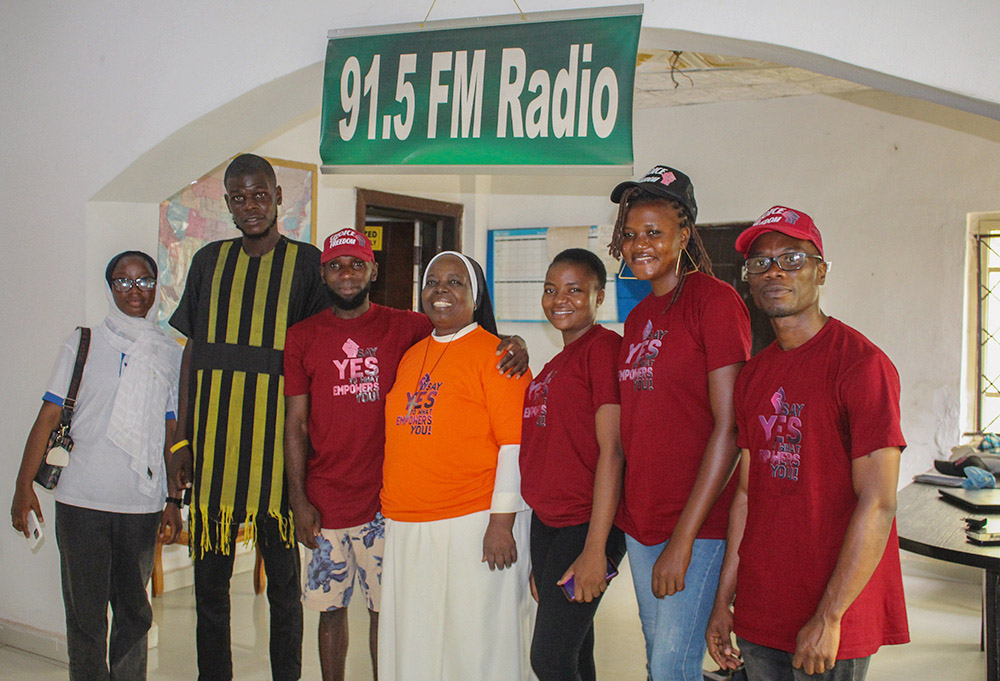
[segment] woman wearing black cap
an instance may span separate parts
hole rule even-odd
[[[615,188],[610,198],[620,206],[609,251],[624,260],[636,278],[651,282],[653,292],[637,304],[627,317],[618,367],[621,402],[621,434],[626,463],[622,501],[616,523],[624,531],[645,640],[649,675],[653,681],[700,681],[705,631],[724,552],[727,518],[734,485],[728,483],[737,460],[735,419],[732,404],[735,379],[750,352],[749,315],[736,290],[711,276],[711,264],[695,226],[697,207],[690,178],[675,169],[658,165],[637,182],[624,182]]]

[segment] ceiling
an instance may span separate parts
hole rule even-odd
[[[778,63],[749,58],[690,52],[677,52],[666,50],[641,50],[637,57],[634,108],[641,109],[732,101],[744,101],[817,94],[838,94],[871,90],[865,86]]]

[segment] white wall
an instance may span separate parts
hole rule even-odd
[[[153,202],[176,191],[178,178],[193,178],[233,152],[261,145],[276,129],[305,114],[320,92],[285,87],[294,82],[315,82],[328,28],[422,20],[424,4],[310,0],[282,5],[258,0],[122,4],[99,0],[65,3],[0,0],[1,129],[0,211],[6,222],[0,241],[6,261],[0,272],[0,344],[3,348],[0,437],[8,452],[0,461],[0,500],[11,496],[21,445],[32,421],[58,344],[73,324],[98,322],[104,308],[98,282],[106,258],[122,244],[149,244],[152,228],[137,224]],[[706,130],[695,150],[690,132],[708,109],[674,112],[687,127],[661,149],[698,179],[706,219],[746,219],[770,203],[777,186],[787,190],[773,199],[821,207],[816,216],[821,225],[850,226],[857,246],[874,244],[867,224],[899,235],[915,224],[925,239],[940,233],[952,249],[951,230],[961,211],[995,207],[981,205],[985,178],[996,176],[990,145],[969,143],[960,135],[939,135],[925,143],[912,131],[898,151],[890,150],[886,121],[867,120],[854,131],[832,120],[826,134],[794,117],[779,158],[773,146],[754,141],[751,121]],[[906,0],[826,3],[773,0],[751,3],[649,2],[643,25],[663,30],[657,39],[698,42],[693,32],[746,41],[747,55],[773,44],[787,49],[788,63],[814,58],[817,70],[865,69],[857,78],[889,78],[891,88],[911,82],[925,95],[995,116],[1000,109],[1000,63],[987,50],[1000,19],[1000,6],[987,0],[957,4]],[[948,266],[960,261],[959,252],[918,252],[926,244],[899,243],[903,255],[919,255],[923,275],[914,274],[902,256],[878,267],[870,254],[848,262],[858,248],[843,242],[830,245],[837,266],[828,299],[830,309],[857,307],[850,298],[872,300],[886,288],[895,295],[916,284],[923,298],[894,296],[884,312],[849,315],[898,358],[897,350],[922,349],[928,366],[898,361],[920,403],[906,406],[908,423],[924,418],[935,424],[932,401],[948,402],[952,357],[937,361],[956,333]],[[50,501],[43,501],[50,536],[39,554],[32,557],[12,529],[0,530],[0,638],[11,622],[55,633],[63,629]],[[492,186],[508,187],[494,178],[469,177],[402,182],[435,197],[458,197],[468,206],[466,242],[481,248],[484,226],[539,223],[542,215],[558,225],[598,209],[599,198],[563,202],[558,216],[550,200],[526,200],[515,216],[511,202],[523,200],[518,191],[491,201],[484,197]],[[810,167],[800,162],[802,148],[840,154],[840,137],[855,135],[880,145],[866,158]],[[512,12],[510,0],[440,0],[431,19]],[[342,224],[349,188],[338,180],[323,180],[337,208],[319,218],[323,226]],[[610,4],[616,0],[545,0],[528,9],[539,10]],[[948,161],[949,174],[934,172],[957,153],[982,172],[957,174],[957,160]],[[737,186],[717,184],[708,175],[728,166]],[[753,175],[756,155],[766,153],[770,175]],[[112,182],[144,159],[152,170]],[[870,198],[874,179],[884,184],[888,200]],[[136,203],[132,206],[86,206],[98,193],[102,202]],[[638,146],[640,169],[654,161]],[[863,163],[868,171],[866,182],[853,173]],[[864,275],[880,285],[860,289]],[[919,285],[937,278],[940,291]],[[949,203],[937,202],[944,189]]]

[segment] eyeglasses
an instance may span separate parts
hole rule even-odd
[[[149,291],[154,289],[156,285],[156,279],[152,277],[145,277],[134,280],[129,278],[121,277],[112,280],[112,285],[115,291],[120,292],[128,292],[135,286],[144,291]]]
[[[745,260],[744,269],[747,274],[763,274],[770,270],[772,264],[776,264],[780,270],[788,272],[802,269],[809,258],[823,261],[822,256],[809,254],[802,252],[787,252],[774,256],[751,256]]]

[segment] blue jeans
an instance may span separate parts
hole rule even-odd
[[[821,674],[808,675],[803,670],[792,668],[792,654],[784,651],[751,643],[738,637],[737,644],[744,660],[749,681],[864,681],[870,660],[870,656],[856,659],[838,659],[833,668]]]
[[[652,568],[667,542],[651,546],[645,546],[626,534],[626,544],[645,642],[648,674],[651,681],[702,681],[702,662],[706,649],[704,634],[713,603],[725,548],[725,540],[696,539],[693,545],[691,560],[685,578],[685,590],[659,600],[653,595],[651,585]]]

